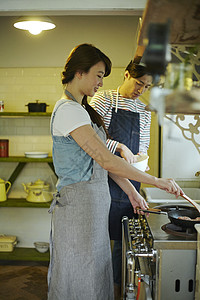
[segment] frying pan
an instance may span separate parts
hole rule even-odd
[[[190,209],[180,210],[178,209],[174,210],[170,210],[166,212],[162,212],[162,210],[157,208],[145,210],[143,210],[139,209],[144,212],[151,213],[163,214],[167,214],[170,221],[174,224],[182,227],[183,228],[194,228],[195,223],[196,224],[200,224],[200,221],[190,220],[183,220],[178,218],[183,216],[188,217],[192,219],[195,219],[196,217],[200,217],[200,205],[186,195],[184,194],[179,195],[192,204],[195,209],[191,210]]]
[[[192,209],[176,209],[170,210],[166,212],[165,210],[165,212],[160,209],[159,209],[153,208],[155,209],[149,209],[145,210],[139,209],[139,211],[142,211],[146,213],[163,214],[167,215],[169,219],[171,222],[172,223],[183,228],[194,228],[195,223],[196,224],[200,224],[200,221],[195,221],[185,220],[179,219],[179,217],[186,216],[186,217],[190,217],[191,219],[195,219],[196,217],[200,217],[200,213],[195,209],[191,208]]]
[[[182,197],[192,204],[195,208],[195,210],[187,210],[189,209],[183,210],[179,210],[169,211],[168,213],[168,217],[173,224],[180,226],[183,228],[194,228],[195,223],[196,224],[200,224],[200,221],[198,221],[192,220],[194,221],[188,220],[183,220],[178,218],[184,216],[191,218],[191,219],[195,219],[196,217],[200,217],[200,206],[193,200],[186,195],[184,194],[179,195]]]
[[[195,219],[196,217],[200,217],[200,213],[196,210],[192,210],[186,209],[184,210],[174,210],[168,211],[168,217],[170,221],[174,224],[182,227],[183,228],[193,228],[195,224],[200,224],[200,221],[195,221],[185,220],[179,219],[179,217],[186,216],[192,218],[190,219]]]

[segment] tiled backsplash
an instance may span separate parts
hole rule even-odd
[[[52,111],[55,103],[61,96],[62,92],[61,76],[62,70],[61,68],[0,68],[0,100],[4,100],[5,107],[5,111],[16,111],[27,112],[28,110],[26,105],[30,102],[35,102],[35,100],[39,100],[40,102],[44,102],[48,104],[47,111]],[[123,80],[123,76],[124,68],[112,68],[112,75],[104,79],[104,89],[112,88],[116,88]]]
[[[41,118],[31,117],[30,118],[24,117],[12,118],[6,117],[8,118],[0,118],[0,139],[9,139],[9,156],[17,156],[24,155],[24,152],[38,151],[47,152],[51,155],[52,142],[50,134],[50,117]]]
[[[56,101],[61,97],[62,93],[61,74],[63,69],[59,68],[0,68],[0,100],[4,100],[5,112],[28,112],[28,108],[26,105],[30,102],[34,102],[38,100],[47,104],[47,113],[52,111]],[[13,118],[9,117],[0,118],[0,139],[9,139],[9,155],[23,155],[25,151],[43,151],[51,153],[52,143],[50,135],[50,118],[22,117]],[[116,88],[123,80],[124,68],[113,68],[112,75],[104,79],[104,85],[102,89]]]
[[[60,96],[62,91],[61,78],[61,68],[8,68],[4,69],[0,68],[0,100],[4,100],[5,107],[5,111],[28,111],[27,104],[36,100],[39,100],[40,102],[44,102],[50,105],[47,110],[51,111],[53,106],[55,102]]]

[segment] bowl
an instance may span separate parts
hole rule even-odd
[[[44,253],[48,251],[49,247],[49,243],[45,242],[34,242],[34,245],[37,251],[41,253]]]
[[[148,160],[149,156],[147,155],[136,155],[137,160],[136,162],[131,164],[133,166],[139,170],[145,172],[146,168],[147,168]]]

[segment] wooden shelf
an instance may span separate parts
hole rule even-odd
[[[28,163],[40,163],[40,162],[44,163],[48,163],[49,166],[54,173],[55,173],[54,166],[53,167],[52,157],[42,158],[28,158],[24,156],[12,156],[8,157],[0,157],[0,162],[16,162],[18,163],[13,172],[8,180],[12,185],[20,173],[23,169],[27,162]]]
[[[27,163],[36,162],[42,162],[51,163],[52,161],[52,157],[42,158],[28,158],[24,156],[10,156],[8,157],[0,157],[0,162],[23,162]]]
[[[26,201],[26,199],[22,198],[8,198],[6,201],[0,202],[0,207],[23,207],[40,208],[49,208],[51,204],[51,201],[42,203],[38,202],[40,203],[30,202]]]
[[[0,117],[50,117],[52,113],[53,112],[29,112],[31,113],[27,112],[0,112]]]
[[[50,258],[50,254],[48,250],[46,253],[40,253],[34,248],[23,248],[17,247],[15,248],[14,248],[13,252],[0,252],[0,260],[4,260],[21,261],[46,261],[48,262]]]

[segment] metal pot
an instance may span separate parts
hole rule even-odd
[[[50,106],[45,103],[39,103],[39,99],[38,101],[37,99],[35,103],[29,103],[25,106],[28,106],[28,111],[31,112],[46,112],[46,107],[48,106]]]

